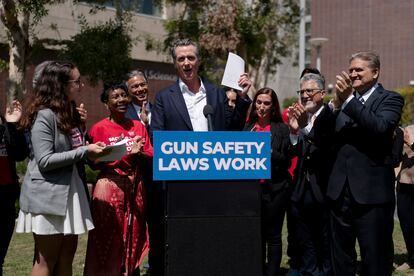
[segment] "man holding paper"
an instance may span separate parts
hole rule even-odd
[[[152,111],[152,118],[151,127],[152,131],[162,130],[207,131],[207,120],[203,113],[204,106],[208,105],[212,106],[213,110],[212,118],[214,130],[219,131],[232,129],[232,125],[237,124],[240,120],[244,122],[251,101],[247,95],[251,83],[246,73],[241,74],[237,85],[243,89],[239,94],[239,99],[234,110],[229,107],[226,103],[227,99],[223,90],[210,83],[205,80],[200,78],[198,74],[200,62],[199,50],[197,45],[189,39],[180,39],[175,42],[172,48],[171,52],[175,67],[177,69],[178,79],[176,83],[159,92],[156,97],[154,107]]]
[[[243,89],[240,93],[234,110],[227,103],[227,99],[225,91],[199,77],[200,56],[198,47],[195,43],[188,39],[180,39],[175,42],[171,50],[172,57],[177,71],[178,79],[176,83],[159,92],[156,96],[155,102],[153,106],[151,122],[150,126],[151,132],[164,130],[175,131],[208,131],[208,123],[203,111],[205,106],[208,105],[212,108],[211,121],[212,129],[216,131],[231,130],[241,123],[245,123],[247,112],[250,105],[251,101],[247,95],[251,83],[246,73],[240,74],[236,89]],[[164,241],[163,196],[163,192],[158,190],[156,198],[158,202],[156,210],[152,210],[152,214],[156,217],[151,218],[157,227],[150,237],[151,248],[149,257],[150,273],[153,276],[164,275]],[[158,185],[156,189],[161,189]]]

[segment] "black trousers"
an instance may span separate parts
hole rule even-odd
[[[402,232],[406,246],[407,251],[408,255],[407,263],[412,267],[414,267],[414,221],[413,217],[414,211],[414,185],[410,184],[406,184],[398,183],[397,196],[397,207],[398,215]]]
[[[359,243],[362,263],[362,270],[360,275],[376,276],[387,275],[391,275],[393,266],[393,243],[392,236],[394,221],[393,217],[395,206],[395,202],[391,202],[382,204],[373,204],[365,205],[357,203],[352,196],[348,185],[345,185],[344,191],[338,199],[332,202],[331,210],[332,254],[334,271],[334,275],[343,276],[356,275],[356,259],[355,244],[357,238]]]
[[[15,224],[16,215],[15,204],[16,198],[18,193],[18,189],[17,185],[13,185],[1,186],[0,184],[0,222],[1,220],[0,229],[0,275],[3,275],[3,265],[10,241],[12,237]]]
[[[326,204],[317,202],[310,190],[306,190],[304,194],[303,199],[299,202],[292,202],[292,216],[295,222],[295,241],[298,254],[297,259],[298,259],[296,268],[301,275],[313,275],[317,276],[322,275],[333,275],[330,252],[329,231],[329,212]]]
[[[148,256],[149,271],[151,276],[163,276],[165,273],[165,220],[164,216],[165,196],[161,182],[148,182],[145,187],[146,188],[147,210],[147,223],[149,236],[150,248]]]
[[[282,257],[282,241],[281,236],[284,217],[290,201],[290,192],[288,188],[283,187],[272,192],[267,182],[261,185],[262,189],[261,215],[262,233],[262,250],[264,274],[266,276],[274,276],[279,275],[280,264]]]

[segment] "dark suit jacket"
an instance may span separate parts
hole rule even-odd
[[[294,186],[291,199],[295,202],[301,202],[306,191],[311,191],[316,201],[320,203],[325,202],[326,189],[330,172],[332,165],[332,154],[331,152],[332,142],[327,134],[329,133],[328,128],[333,128],[333,124],[327,120],[324,121],[319,119],[327,113],[333,121],[332,113],[329,107],[326,104],[315,121],[311,131],[308,135],[300,134],[299,133],[298,142],[293,149],[294,153],[298,156],[298,160],[294,176]]]
[[[373,92],[364,105],[355,98],[350,101],[343,110],[337,114],[335,130],[332,137],[334,144],[334,151],[336,155],[329,181],[327,192],[328,197],[334,200],[340,196],[346,182],[348,182],[351,193],[355,200],[361,204],[380,204],[394,201],[394,186],[395,176],[393,166],[394,161],[392,153],[394,132],[400,120],[404,99],[397,93],[384,89],[381,85]]]
[[[166,130],[185,131],[192,131],[193,129],[184,98],[177,81],[175,84],[157,93],[154,105],[152,110],[151,127],[152,131]],[[207,81],[203,80],[203,83],[206,90],[207,104],[212,106],[214,111],[212,118],[214,131],[220,131],[229,130],[241,120],[245,120],[250,101],[240,99],[237,103],[234,112],[227,104],[227,100],[225,92]]]

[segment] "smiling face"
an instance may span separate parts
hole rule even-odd
[[[325,91],[319,88],[317,82],[313,80],[310,80],[302,82],[300,89],[301,90],[300,97],[301,104],[304,106],[306,111],[312,113],[314,113],[322,106],[323,102],[323,98],[325,94]]]
[[[175,48],[175,57],[174,64],[177,70],[179,78],[190,87],[192,83],[193,84],[198,82],[198,73],[200,61],[196,54],[196,47],[193,45],[189,45],[185,46],[179,46]]]
[[[379,75],[379,70],[374,68],[369,68],[369,62],[363,59],[355,58],[350,63],[349,69],[349,73],[352,83],[353,88],[361,94],[365,93],[369,89],[376,83]]]
[[[110,111],[111,115],[119,116],[119,115],[123,116],[126,113],[128,105],[128,93],[122,89],[119,88],[117,89],[109,91],[107,105]]]
[[[266,119],[270,118],[273,106],[272,103],[272,99],[270,95],[266,94],[261,94],[257,96],[255,103],[255,105],[257,113],[259,119]]]
[[[148,101],[148,85],[146,80],[144,76],[140,75],[136,75],[128,80],[128,90],[131,96],[134,103],[142,107],[142,103]]]

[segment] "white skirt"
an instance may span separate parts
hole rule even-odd
[[[77,235],[82,234],[94,228],[89,205],[83,183],[79,176],[75,165],[74,164],[71,184],[69,190],[67,209],[65,216],[36,214],[24,212],[20,210],[17,222],[16,231],[18,233],[28,233],[32,232],[39,235],[63,234],[68,235],[72,234]]]

